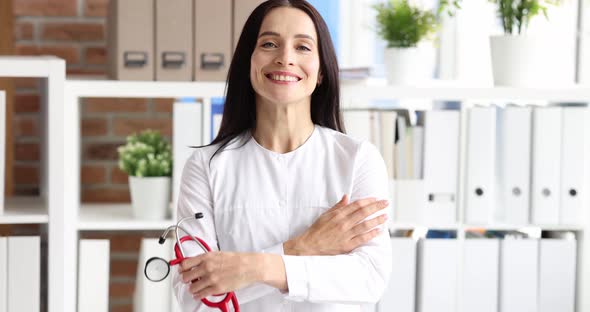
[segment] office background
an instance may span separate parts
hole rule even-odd
[[[9,36],[13,41],[13,52],[4,54],[27,55],[55,55],[66,60],[68,76],[105,76],[107,71],[106,20],[108,0],[12,0],[13,25],[2,24],[0,38],[4,43]],[[174,99],[88,98],[82,101],[82,143],[81,194],[83,202],[129,202],[130,198],[126,175],[117,168],[117,148],[129,134],[147,128],[159,130],[170,140],[172,135],[172,109]],[[435,50],[436,60],[431,66],[433,77],[491,84],[491,75],[486,34],[498,33],[500,29],[490,3],[485,0],[466,0],[456,18],[445,23],[441,31],[444,35]],[[40,117],[42,89],[38,79],[32,78],[14,78],[14,110],[12,119],[7,125],[10,136],[6,141],[13,146],[6,157],[8,162],[6,187],[8,195],[39,195],[41,130]],[[378,39],[371,28],[373,14],[367,5],[377,1],[357,0],[312,0],[329,25],[342,67],[370,67],[374,76],[383,78],[382,63],[384,42]],[[556,63],[555,73],[573,81],[588,82],[590,78],[590,28],[582,28],[584,16],[590,25],[590,2],[585,0],[572,0],[550,10],[550,20],[536,19],[535,31],[550,34],[559,34],[553,51],[538,51]],[[152,233],[86,233],[87,238],[111,238],[110,301],[111,311],[130,311],[140,242],[141,237]],[[23,226],[16,228],[2,227],[2,235],[18,232],[36,231]],[[436,6],[436,0],[425,1],[424,6]],[[2,0],[2,8],[9,8],[8,0]]]

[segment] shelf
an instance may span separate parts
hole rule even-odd
[[[389,225],[390,230],[408,230],[422,228],[420,229],[440,230],[444,230],[457,231],[460,227],[460,225],[456,224],[441,224],[437,225],[433,224],[427,225],[429,224],[409,223],[394,223]]]
[[[132,215],[132,211],[131,204],[82,204],[79,212],[78,229],[88,231],[120,231],[155,230],[163,230],[174,223],[172,219],[164,220],[143,220],[135,219]]]
[[[380,100],[393,99],[421,99],[444,100],[455,100],[459,101],[466,100],[525,100],[586,102],[590,102],[590,85],[574,85],[520,88],[510,87],[476,86],[472,86],[455,81],[433,81],[420,86],[394,86],[386,85],[385,80],[370,79],[365,83],[347,84],[343,84],[341,89],[342,99],[357,101],[382,99]]]
[[[36,77],[45,78],[49,76],[53,69],[52,66],[53,62],[58,61],[65,64],[65,61],[53,56],[0,56],[0,77]]]
[[[66,94],[74,95],[78,97],[130,97],[153,98],[159,98],[168,97],[172,98],[181,97],[192,97],[207,98],[223,96],[225,93],[225,82],[183,82],[161,81],[129,81],[107,80],[93,80],[73,79],[71,80],[66,80]]]
[[[468,224],[461,227],[466,230],[477,229],[493,230],[506,231],[515,231],[525,229],[538,229],[546,231],[583,231],[585,226],[581,225],[563,225],[559,224],[553,225],[535,225],[531,224],[527,225],[508,225],[504,224],[488,225],[476,225]]]
[[[584,225],[534,225],[530,224],[526,225],[493,224],[482,225],[472,224],[443,224],[439,225],[433,224],[407,223],[394,223],[389,225],[389,228],[393,230],[403,230],[420,229],[439,230],[462,231],[481,229],[488,230],[511,231],[516,231],[524,229],[538,229],[546,231],[584,231]]]
[[[45,201],[39,197],[11,197],[5,199],[4,213],[0,215],[0,224],[47,224],[49,219]]]

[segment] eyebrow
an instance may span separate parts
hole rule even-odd
[[[280,37],[280,34],[276,32],[270,31],[265,31],[258,36],[259,38],[265,36],[276,36]],[[305,34],[297,34],[293,37],[298,38],[302,38],[309,39],[315,42],[314,38],[312,36]]]

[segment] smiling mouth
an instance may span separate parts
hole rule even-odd
[[[275,81],[286,82],[297,82],[301,80],[301,78],[296,77],[292,76],[284,75],[266,74],[265,76],[271,80]]]

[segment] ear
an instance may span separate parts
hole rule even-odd
[[[323,77],[322,72],[321,74],[321,70],[318,74],[317,84],[318,86],[322,83]]]

